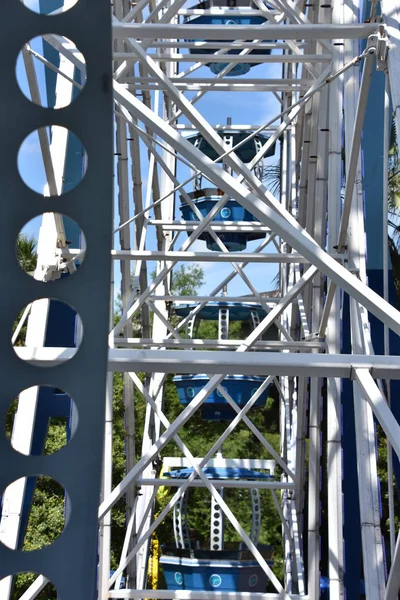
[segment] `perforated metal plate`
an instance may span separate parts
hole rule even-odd
[[[109,317],[109,288],[112,210],[112,127],[111,29],[109,1],[103,0],[81,0],[67,13],[56,16],[41,16],[30,11],[17,0],[3,0],[0,7],[0,76],[3,83],[0,105],[0,289],[1,306],[0,329],[0,401],[2,425],[0,436],[0,490],[20,477],[39,474],[54,478],[64,486],[71,501],[71,513],[64,532],[55,542],[45,549],[29,553],[11,550],[0,544],[0,577],[23,571],[41,573],[54,583],[62,599],[86,600],[93,599],[96,585],[97,539],[97,510],[99,501],[104,423],[104,406],[107,363],[107,332]],[[17,85],[15,74],[16,58],[23,44],[34,37],[46,33],[56,33],[72,39],[85,56],[87,67],[87,83],[82,93],[69,107],[55,111],[36,106],[24,97]],[[22,389],[41,384],[50,384],[68,391],[78,407],[79,421],[75,437],[63,450],[51,456],[23,456],[13,450],[5,437],[4,416],[10,403]],[[63,366],[46,369],[24,363],[17,358],[11,346],[11,329],[20,309],[32,301],[48,294],[75,307],[82,319],[84,332],[82,344],[75,358]],[[16,262],[15,243],[20,228],[33,217],[46,211],[57,211],[74,219],[85,232],[87,243],[87,258],[75,276],[44,285],[23,273]],[[88,152],[88,169],[83,181],[72,191],[57,198],[46,198],[28,189],[19,176],[17,165],[17,153],[23,139],[36,128],[58,124],[72,130],[81,140]]]

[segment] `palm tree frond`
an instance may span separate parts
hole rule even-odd
[[[36,269],[37,259],[36,250],[37,244],[36,240],[25,235],[22,234],[17,237],[16,251],[17,259],[19,264],[24,271],[28,273],[32,273]]]
[[[274,165],[267,165],[264,169],[262,179],[266,183],[269,190],[275,195],[279,195],[280,191],[281,166],[279,162]]]

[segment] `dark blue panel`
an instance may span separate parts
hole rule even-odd
[[[345,565],[344,582],[347,600],[357,600],[360,596],[361,546],[358,479],[355,434],[354,402],[353,395],[353,383],[348,379],[344,379],[342,389],[342,406],[343,430],[342,434],[343,456],[343,498],[344,520]],[[348,294],[344,294],[342,328],[342,353],[351,354],[349,306]]]
[[[75,347],[75,331],[76,313],[72,308],[65,304],[59,302],[51,301],[50,304],[48,319],[48,325],[46,333],[45,346],[52,347]]]

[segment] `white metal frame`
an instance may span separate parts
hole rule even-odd
[[[373,414],[380,423],[391,447],[399,455],[399,427],[382,392],[381,380],[400,379],[400,358],[394,355],[374,356],[366,311],[375,315],[388,329],[400,335],[400,312],[367,286],[360,145],[372,71],[378,67],[386,70],[397,123],[400,132],[400,0],[380,0],[384,20],[358,23],[359,0],[332,0],[331,6],[311,6],[301,0],[254,1],[255,8],[192,9],[182,0],[140,0],[135,6],[125,0],[114,0],[112,23],[114,39],[114,85],[118,191],[114,232],[119,236],[111,255],[121,271],[122,316],[117,325],[111,320],[109,340],[109,376],[102,497],[99,510],[100,536],[99,600],[111,598],[213,598],[212,593],[145,590],[151,533],[191,486],[206,486],[274,585],[275,594],[217,593],[218,599],[319,598],[321,384],[326,378],[328,482],[328,570],[331,598],[344,600],[344,565],[342,497],[341,379],[352,378],[356,408],[356,437],[365,582],[367,600],[394,600],[399,590],[400,544],[395,545],[392,522],[392,566],[385,582],[380,523],[376,516],[378,500]],[[270,488],[282,526],[285,579],[282,586],[224,501],[221,487]],[[244,422],[282,468],[281,482],[208,481],[200,468],[214,463],[214,455],[239,422]],[[261,304],[268,313],[245,340],[201,340],[181,335],[207,302],[214,302],[236,276],[247,286],[250,297],[228,294],[223,300]],[[280,101],[276,116],[266,122],[248,124],[212,125],[195,104],[215,91],[226,91],[227,107],[239,93],[255,92]],[[216,387],[237,415],[202,460],[194,458],[178,433]],[[171,291],[171,271],[180,262],[231,263],[232,270],[215,288],[198,297],[177,298]],[[112,490],[112,372],[124,372],[124,400],[126,411],[126,477]],[[50,212],[41,229],[39,260],[41,279],[59,277],[59,256],[67,257],[71,270],[82,249],[67,249],[59,223]],[[167,373],[208,373],[210,381],[171,424],[164,411],[163,390]],[[281,448],[278,454],[250,419],[249,410],[273,378],[279,391]],[[30,336],[38,308],[33,303],[25,347],[15,347],[18,357],[46,367],[68,360],[75,350],[64,348],[43,348],[38,331]],[[215,130],[230,128],[248,133],[267,132],[270,138],[247,165]],[[185,458],[178,459],[194,468],[194,475],[183,481],[158,478],[155,461],[172,438]],[[111,509],[124,494],[127,502],[127,529],[118,569],[110,579]],[[275,141],[280,140],[281,164],[280,198],[276,198],[252,172]],[[85,73],[83,58],[70,50],[59,35],[46,35],[46,40],[64,56],[57,74],[61,94],[72,93],[74,67]],[[227,374],[261,374],[267,379],[242,409],[220,384]],[[67,140],[55,140],[51,148],[43,135],[40,141],[51,194],[59,190]],[[187,193],[199,174],[222,192],[218,205],[204,218]],[[200,26],[183,20],[196,14],[261,15],[267,20],[264,25]],[[262,232],[267,236],[255,249],[230,253],[219,235],[228,232]],[[352,355],[340,354],[340,335],[342,291],[351,297]],[[279,289],[276,296],[264,296],[266,282],[246,272],[246,266],[268,264],[279,268]],[[215,223],[213,219],[231,197],[260,221]],[[136,462],[134,388],[144,395],[147,404],[141,458]],[[225,171],[184,138],[185,133],[199,132],[225,162]],[[46,60],[26,47],[24,57],[32,98],[39,96],[33,59]],[[155,519],[154,507],[157,490],[166,484],[177,489],[167,507]],[[170,318],[169,303],[173,301],[194,303],[190,315],[178,323]],[[197,221],[183,221],[173,209],[177,192],[190,204]],[[208,232],[219,247],[218,253],[192,249],[203,232]],[[231,77],[232,67],[244,63],[264,65],[244,78]],[[346,128],[346,183],[342,208],[342,129]],[[262,341],[262,334],[275,322],[280,330],[279,341]],[[22,598],[33,600],[47,581],[37,580]],[[282,78],[263,77],[271,63],[282,65]],[[225,65],[215,78],[203,69],[211,62]],[[19,447],[26,435],[17,422],[14,432]],[[10,502],[16,514],[24,495],[23,490]],[[136,337],[132,322],[139,315],[143,332]],[[156,261],[156,276],[150,283],[147,266]],[[304,536],[308,537],[308,564],[304,565],[303,546]],[[118,590],[124,569],[130,589]],[[273,54],[251,55],[254,48],[275,50]],[[308,530],[301,525],[307,499]],[[359,54],[360,39],[367,40],[367,51]],[[0,583],[9,599],[10,580]],[[306,466],[305,438],[309,438],[309,458]],[[151,373],[143,384],[137,372]],[[258,464],[254,457],[248,457],[247,466]],[[205,45],[216,54],[201,54]],[[38,321],[45,328],[45,314]]]

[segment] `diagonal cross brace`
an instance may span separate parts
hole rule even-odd
[[[186,140],[177,132],[116,82],[114,82],[114,95],[116,100],[147,125],[176,150],[182,153],[192,162],[195,167],[200,169],[226,193],[232,197],[280,236],[328,277],[353,297],[391,329],[400,335],[400,312],[393,307],[325,252],[299,225],[295,226],[289,213],[279,205],[280,214],[268,206],[230,175],[216,166],[212,161]]]

